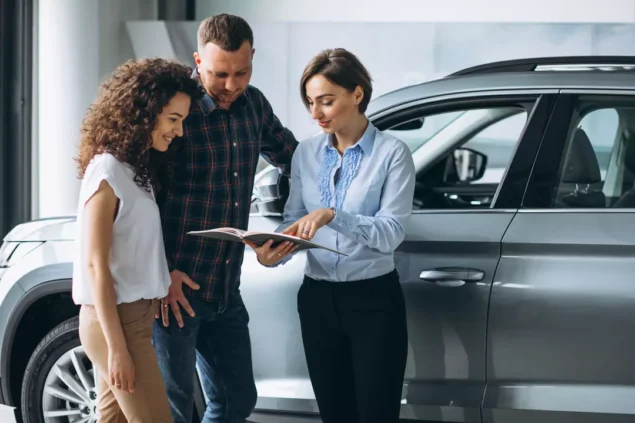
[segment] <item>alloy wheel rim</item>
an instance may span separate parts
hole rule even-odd
[[[64,353],[55,363],[50,370],[46,378],[42,395],[42,412],[45,423],[97,423],[97,396],[96,373],[82,346],[78,346]]]

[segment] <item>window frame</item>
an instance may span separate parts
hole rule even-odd
[[[585,89],[569,89],[560,91],[550,120],[545,132],[530,176],[525,195],[522,201],[521,210],[525,212],[552,212],[601,213],[613,213],[634,212],[635,208],[557,208],[553,206],[562,175],[562,160],[566,150],[574,121],[573,119],[578,113],[579,97],[631,97],[635,107],[635,90]],[[604,106],[611,109],[616,105],[607,101]]]
[[[516,210],[520,208],[538,149],[558,95],[558,89],[519,89],[517,90],[499,90],[457,93],[424,99],[394,106],[368,117],[378,129],[383,130],[418,117],[461,110],[520,106],[525,108],[527,115],[527,121],[514,148],[511,161],[502,177],[492,203],[492,207],[488,209],[435,209],[413,210],[414,214],[433,212],[498,212],[502,210]],[[446,155],[457,145],[451,145],[431,158],[419,171],[425,171]],[[425,149],[428,140],[420,149]],[[531,102],[531,108],[524,107]]]
[[[0,39],[0,96],[3,100],[0,104],[0,185],[0,240],[18,224],[31,220],[33,216],[33,186],[35,179],[32,174],[33,169],[37,170],[37,163],[33,162],[32,152],[33,148],[32,126],[33,108],[33,85],[34,72],[32,56],[34,49],[34,38],[33,25],[36,20],[35,10],[36,6],[33,0],[20,0],[16,1],[0,1],[0,25],[2,32]]]

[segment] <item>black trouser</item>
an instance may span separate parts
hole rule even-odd
[[[298,305],[305,353],[310,377],[323,423],[397,423],[399,418],[402,388],[406,364],[408,339],[404,300],[397,272],[393,271],[386,275],[371,279],[351,282],[339,282],[317,281],[306,276],[298,294]]]

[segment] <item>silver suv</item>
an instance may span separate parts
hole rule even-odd
[[[408,142],[418,171],[411,223],[395,258],[406,298],[409,330],[409,354],[400,413],[404,420],[427,422],[569,422],[602,423],[635,421],[635,57],[599,57],[593,56],[528,59],[494,63],[467,69],[438,80],[398,90],[373,100],[367,113],[375,125]],[[17,405],[25,422],[94,422],[95,391],[91,367],[80,345],[77,332],[77,309],[70,297],[75,220],[71,216],[19,224],[5,239],[0,254],[0,402]],[[254,369],[259,395],[254,421],[312,422],[317,410],[304,359],[295,299],[306,259],[300,253],[285,267],[268,269],[258,265],[252,250],[246,249],[241,288],[250,314]],[[249,227],[253,230],[273,230],[279,223],[289,183],[269,166],[257,175]],[[205,400],[199,389],[195,404],[200,413]]]

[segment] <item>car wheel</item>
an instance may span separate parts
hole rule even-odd
[[[78,329],[78,317],[74,317],[62,323],[49,332],[36,348],[28,363],[23,380],[21,404],[22,415],[25,423],[97,423],[97,390],[95,382],[96,378],[90,361],[87,357],[80,343]]]

